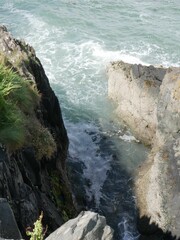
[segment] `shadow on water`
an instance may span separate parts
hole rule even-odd
[[[126,240],[130,240],[136,238],[138,234],[136,230],[135,220],[136,218],[136,211],[135,204],[132,187],[133,181],[132,175],[121,165],[121,160],[124,156],[117,152],[116,146],[114,146],[114,142],[107,138],[102,140],[100,144],[101,146],[101,151],[105,154],[111,152],[112,156],[111,165],[111,169],[107,173],[107,177],[102,188],[102,195],[99,207],[99,212],[103,214],[106,218],[109,225],[115,230],[114,235],[114,239],[117,240],[121,239]]]
[[[89,130],[85,129],[80,134],[81,141],[76,143],[74,151],[77,151],[77,159],[74,159],[74,156],[69,155],[68,166],[69,174],[73,190],[79,206],[79,210],[91,210],[99,213],[107,218],[107,224],[111,226],[114,230],[114,240],[133,240],[138,239],[139,235],[136,226],[137,212],[136,214],[135,199],[133,193],[133,177],[131,173],[127,171],[121,161],[124,156],[124,152],[121,156],[121,151],[117,151],[117,147],[114,142],[113,139],[103,132],[101,128],[95,129],[95,131],[91,131],[91,127]],[[94,161],[94,166],[87,169],[89,165],[82,157],[78,159],[79,148],[83,149],[88,147],[90,148],[93,146],[87,146],[87,144],[93,144],[96,151],[96,153],[90,152],[84,153],[90,155],[88,161]],[[84,174],[84,171],[93,171],[88,179]],[[102,177],[101,175],[105,175],[104,181],[99,182],[100,186],[92,186],[98,184],[97,181],[101,181]],[[91,197],[87,196],[87,192],[93,193]],[[90,138],[92,143],[87,142],[86,138]],[[95,178],[96,182],[93,182],[92,178]],[[109,164],[108,168],[103,166]],[[99,162],[98,161],[104,162],[104,165]],[[76,135],[75,130],[72,134]],[[127,142],[127,146],[131,145]],[[82,155],[86,158],[88,156]],[[103,168],[105,169],[103,173]],[[71,136],[70,141],[71,143]]]
[[[164,233],[155,223],[150,224],[150,219],[144,216],[143,218],[139,218],[135,203],[135,199],[133,189],[133,182],[134,178],[133,174],[141,162],[146,159],[146,154],[143,155],[143,149],[139,143],[125,143],[122,140],[122,148],[118,149],[113,138],[104,132],[101,127],[94,126],[90,123],[83,125],[81,122],[80,125],[73,126],[70,135],[70,145],[72,144],[71,141],[75,141],[74,145],[70,147],[70,153],[68,160],[68,167],[69,175],[75,197],[78,203],[79,211],[84,210],[91,210],[97,212],[106,217],[107,223],[109,225],[114,229],[114,240],[180,240],[174,236],[169,232]],[[132,171],[128,170],[125,165],[129,163],[125,160],[129,157],[124,155],[124,147],[129,147],[130,152],[132,149],[132,144],[134,148],[138,148],[139,154],[133,154],[131,161],[136,161],[135,165],[130,166]],[[142,159],[137,161],[135,160],[141,155]],[[105,178],[101,177],[105,174]],[[75,152],[72,156],[71,154]],[[108,167],[103,166],[108,165]]]
[[[137,222],[137,226],[138,230],[141,234],[139,238],[139,240],[180,240],[180,237],[174,236],[173,236],[171,232],[167,231],[168,232],[163,232],[163,230],[157,224],[153,222],[151,224],[151,218],[146,216],[142,216],[144,217],[138,217]]]

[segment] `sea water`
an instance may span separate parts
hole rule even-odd
[[[134,174],[141,162],[145,160],[148,150],[134,138],[124,126],[117,124],[113,105],[107,98],[107,84],[106,67],[110,61],[121,60],[126,62],[170,66],[180,66],[180,0],[174,0],[70,0],[5,0],[0,0],[0,24],[5,24],[15,37],[22,38],[34,47],[44,67],[52,87],[59,99],[70,142],[68,162],[72,183],[77,196],[84,207],[100,213],[106,216],[108,224],[115,229],[115,239],[122,240],[133,240],[138,239],[138,233],[136,229],[136,216],[135,197],[133,191],[133,184]]]

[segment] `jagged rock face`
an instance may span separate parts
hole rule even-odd
[[[180,68],[170,68],[167,72],[163,80],[160,90],[157,106],[157,121],[158,121],[156,134],[150,156],[140,172],[136,183],[139,206],[140,206],[140,214],[143,215],[151,216],[151,221],[155,221],[164,230],[169,231],[174,235],[180,237],[180,211],[179,213],[180,205],[180,164],[179,160],[180,154],[180,135],[179,131],[180,127],[180,110],[179,108],[180,100],[179,96],[180,92]]]
[[[48,79],[38,58],[36,57],[34,49],[25,43],[15,39],[8,33],[6,27],[0,27],[0,54],[1,58],[5,59],[4,63],[9,65],[25,79],[32,79],[36,84],[41,96],[41,102],[39,107],[36,111],[36,116],[39,122],[51,132],[55,140],[57,147],[56,153],[49,160],[44,157],[41,160],[37,159],[33,147],[25,147],[13,153],[9,153],[3,148],[0,149],[0,197],[7,198],[11,205],[20,229],[24,235],[26,226],[32,226],[34,221],[38,218],[40,211],[44,211],[44,223],[48,225],[48,231],[52,231],[61,225],[65,219],[74,215],[75,211],[70,188],[66,172],[65,163],[68,146],[68,140],[62,117],[58,100],[51,88]]]
[[[160,169],[161,191],[163,198],[163,202],[162,204],[165,210],[166,214],[166,224],[169,228],[168,229],[175,235],[180,236],[180,106],[180,68],[171,68],[166,75],[160,88],[160,91],[157,108],[158,109],[157,113],[158,125],[156,135],[156,142],[159,147],[158,151],[156,152],[156,156],[158,160],[160,165]]]
[[[46,240],[78,240],[76,239],[83,240],[113,240],[113,231],[107,224],[106,226],[106,221],[105,217],[99,215],[99,214],[92,212],[88,211],[86,212],[82,212],[74,219],[72,219],[67,222],[48,237],[47,236]]]
[[[145,143],[151,144],[152,148],[151,152],[146,162],[140,167],[136,181],[136,186],[137,204],[139,209],[140,217],[150,217],[150,223],[155,222],[164,232],[169,231],[175,236],[180,237],[180,160],[180,96],[180,68],[173,68],[165,69],[135,65],[118,62],[112,64],[109,69],[109,93],[111,98],[117,102],[118,106],[117,110],[119,115],[130,127],[136,134],[137,137]],[[143,227],[145,223],[142,219],[139,223],[138,229],[144,234],[149,235],[151,231],[147,230],[145,234]],[[147,81],[151,81],[151,85],[146,86]],[[144,119],[148,127],[144,124]]]
[[[152,66],[145,66],[125,63],[121,61],[119,62],[114,62],[110,64],[107,70],[109,79],[108,82],[108,95],[111,99],[117,103],[116,113],[120,118],[123,121],[131,128],[136,136],[141,140],[147,144],[151,144],[156,130],[157,120],[156,114],[157,102],[159,91],[160,86],[166,70],[162,68],[156,68]]]

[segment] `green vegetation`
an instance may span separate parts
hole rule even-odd
[[[34,223],[34,227],[31,231],[31,228],[27,228],[26,231],[26,235],[29,236],[30,236],[30,240],[43,240],[46,232],[47,230],[47,226],[45,230],[43,229],[42,220],[43,216],[43,212],[41,212],[41,215],[40,215],[38,220]]]
[[[40,159],[45,156],[46,158],[50,158],[56,150],[57,148],[55,141],[52,135],[48,129],[42,126],[36,118],[31,118],[31,123],[28,128],[29,128],[31,143],[32,146],[34,147],[37,159]]]
[[[23,80],[20,76],[15,73],[10,69],[0,64],[0,142],[13,148],[21,147],[25,140],[25,125],[26,121],[25,114],[28,114],[32,112],[34,108],[37,104],[39,100],[38,92],[36,91],[33,82]]]
[[[0,143],[6,146],[9,150],[13,151],[18,149],[24,146],[30,146],[34,148],[37,159],[42,159],[43,157],[50,158],[56,150],[56,144],[54,139],[52,135],[49,130],[42,125],[36,117],[35,110],[38,106],[40,101],[40,95],[37,90],[36,85],[32,80],[23,79],[23,78],[13,71],[13,69],[0,64]]]

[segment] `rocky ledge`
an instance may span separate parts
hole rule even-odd
[[[4,126],[8,123],[2,121],[2,110],[5,114],[9,109],[0,107],[1,112],[0,131],[0,197],[7,199],[13,211],[19,228],[23,236],[25,236],[25,228],[32,225],[38,217],[42,210],[44,214],[44,224],[48,226],[48,232],[52,232],[70,218],[74,216],[76,212],[72,198],[69,182],[67,176],[65,164],[68,146],[68,140],[62,117],[58,100],[51,88],[48,79],[40,62],[36,56],[33,48],[24,42],[13,38],[4,26],[0,26],[0,57],[1,73],[7,76],[7,73],[11,74],[11,80],[13,81],[6,86],[2,85],[4,80],[1,74],[1,92],[0,99],[5,103],[9,95],[15,98],[13,90],[18,91],[17,97],[18,111],[12,114],[10,124],[14,121],[14,125],[18,124],[19,119],[14,120],[13,116],[22,116],[24,127],[24,137],[18,146],[14,140],[15,134],[19,134],[18,129],[8,128],[8,133]],[[18,80],[24,84],[26,92],[30,92],[27,88],[27,86],[31,87],[31,93],[35,89],[39,100],[29,109],[23,101],[23,96],[29,102],[34,99],[28,99],[24,96],[20,85],[13,86],[14,80]],[[17,103],[10,100],[5,106],[13,106]],[[8,90],[6,96],[2,99],[2,89]],[[7,139],[7,134],[14,141],[11,145]],[[9,119],[8,114],[5,119]],[[23,83],[27,80],[27,84]]]
[[[175,236],[180,237],[180,107],[180,68],[173,67],[166,69],[162,67],[145,66],[134,64],[130,64],[121,61],[117,62],[112,62],[107,69],[109,79],[108,82],[108,89],[109,97],[117,104],[116,112],[120,120],[126,123],[134,133],[136,137],[144,143],[151,146],[151,152],[147,160],[139,169],[136,180],[135,187],[139,212],[141,218],[146,217],[150,218],[150,223],[155,222],[164,232],[169,231]],[[139,229],[142,234],[149,235],[156,231],[156,228],[152,228],[152,232],[148,230],[144,231],[142,221],[139,221]]]
[[[113,231],[107,224],[106,226],[106,221],[105,217],[99,215],[99,214],[92,212],[88,211],[84,211],[79,214],[76,218],[70,220],[50,235],[46,240],[81,240],[113,240]]]

